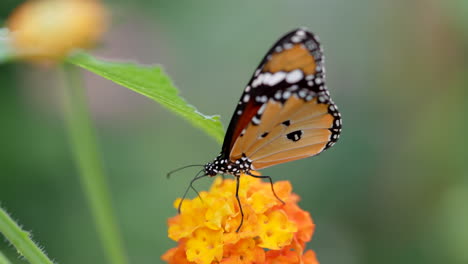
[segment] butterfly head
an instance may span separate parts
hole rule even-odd
[[[214,164],[215,163],[210,162],[204,165],[204,174],[209,176],[212,177],[216,176],[218,174],[218,170]]]

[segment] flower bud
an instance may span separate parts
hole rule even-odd
[[[17,57],[23,58],[32,61],[42,61],[59,60],[65,56],[74,49],[92,47],[100,38],[106,27],[106,11],[102,4],[97,0],[30,0],[18,7],[7,20],[7,26],[12,33],[13,43],[13,47]]]

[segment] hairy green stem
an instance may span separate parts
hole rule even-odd
[[[12,245],[16,248],[19,253],[27,259],[30,263],[35,264],[51,264],[53,263],[39,247],[32,240],[29,233],[21,229],[19,225],[11,218],[3,208],[0,208],[0,231]],[[0,264],[6,263],[6,264],[10,263],[6,258],[0,251]]]
[[[97,140],[90,116],[87,103],[85,91],[79,69],[72,65],[64,63],[63,68],[65,83],[63,89],[63,98],[65,119],[68,131],[70,142],[76,165],[78,167],[80,179],[93,216],[97,231],[108,259],[108,262],[114,264],[124,264],[128,263],[122,240],[111,204],[110,192],[107,183],[99,151],[97,145]]]

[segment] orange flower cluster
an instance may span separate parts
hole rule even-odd
[[[309,214],[298,207],[299,197],[291,192],[292,188],[288,181],[282,181],[274,184],[275,193],[286,203],[282,203],[273,195],[270,184],[246,175],[241,175],[240,182],[239,195],[244,213],[244,222],[240,230],[235,232],[241,220],[241,216],[235,194],[236,180],[222,180],[218,176],[209,192],[200,192],[201,199],[185,200],[180,214],[169,219],[169,227],[168,234],[170,238],[178,242],[178,246],[169,250],[161,258],[171,264],[184,264],[189,263],[204,264],[219,263],[223,264],[246,263],[258,264],[263,263],[291,263],[318,264],[315,254],[311,249],[304,253],[305,243],[311,240],[314,229],[314,225]],[[180,197],[174,204],[176,209],[180,202]]]

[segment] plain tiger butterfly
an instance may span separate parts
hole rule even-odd
[[[236,196],[242,218],[237,231],[242,227],[244,215],[238,193],[241,173],[254,177],[269,179],[274,195],[282,202],[274,191],[271,177],[255,175],[251,172],[271,166],[316,155],[333,146],[338,139],[341,131],[341,116],[337,107],[332,100],[325,84],[325,74],[323,50],[317,36],[302,27],[288,33],[277,41],[267,53],[256,70],[247,85],[234,112],[225,136],[221,152],[213,161],[203,165],[191,165],[180,168],[181,169],[191,166],[203,166],[202,170],[192,179],[179,205],[179,211],[189,189],[196,191],[193,187],[193,182],[204,177],[228,174],[236,177]]]

